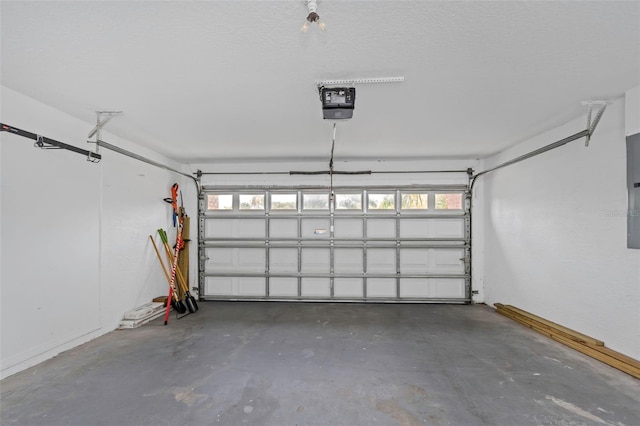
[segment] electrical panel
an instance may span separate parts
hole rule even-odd
[[[627,215],[628,223],[628,248],[640,249],[640,132],[638,134],[627,136],[627,161],[628,207]]]

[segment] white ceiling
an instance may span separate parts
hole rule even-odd
[[[270,160],[327,159],[330,148],[333,122],[323,121],[316,80],[404,76],[405,82],[356,86],[356,106],[353,119],[338,123],[335,159],[366,159],[484,157],[585,113],[581,100],[617,97],[640,83],[640,1],[357,1],[319,0],[317,10],[328,29],[322,33],[315,25],[304,35],[299,30],[308,12],[304,0],[278,1],[4,1],[0,2],[2,47],[1,58],[2,84],[93,124],[96,110],[119,109],[125,113],[108,124],[108,131],[182,161]]]

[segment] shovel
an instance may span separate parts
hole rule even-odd
[[[173,289],[172,293],[171,302],[170,300],[171,307],[179,313],[182,314],[186,312],[187,308],[183,302],[178,299],[177,293]],[[169,284],[171,285],[171,279],[164,263],[162,259],[158,249],[152,236],[150,235],[149,237],[152,243],[166,278]]]
[[[199,309],[195,298],[189,292],[187,283],[185,281],[181,271],[178,267],[176,270],[179,284],[181,285],[181,289],[185,294],[185,302],[191,314]],[[162,242],[165,248],[166,254],[169,259],[171,255],[171,250],[168,242],[168,238],[166,232],[162,229],[158,229],[159,234]],[[178,239],[176,245],[176,253],[178,253],[182,240],[181,236],[182,228],[182,222],[180,220],[178,230]]]

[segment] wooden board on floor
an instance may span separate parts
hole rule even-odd
[[[554,329],[565,334],[567,338],[573,338],[579,342],[596,346],[604,346],[604,342],[558,324],[550,321],[531,313],[510,305],[502,305],[504,309],[509,310],[526,317],[541,324]]]
[[[495,304],[497,312],[513,320],[555,340],[582,353],[607,364],[632,376],[640,379],[640,368],[638,368],[638,361],[604,347],[585,344],[569,338],[562,332],[556,331],[549,327],[541,327],[539,322],[532,321],[501,304]],[[625,362],[619,358],[625,359],[632,362]]]
[[[597,340],[583,334],[559,325],[557,328],[550,325],[555,323],[551,322],[522,310],[511,305],[504,305],[497,303],[496,307],[506,311],[530,322],[538,327],[553,333],[580,343],[586,344],[591,346],[596,350],[634,367],[640,369],[640,361],[620,353],[604,346],[604,342]],[[591,345],[592,340],[601,344]]]

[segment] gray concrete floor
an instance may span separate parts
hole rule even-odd
[[[423,425],[640,425],[640,381],[550,340],[498,314],[487,306],[427,305],[201,302],[199,312],[164,326],[161,319],[134,330],[116,331],[1,381],[1,425]]]

